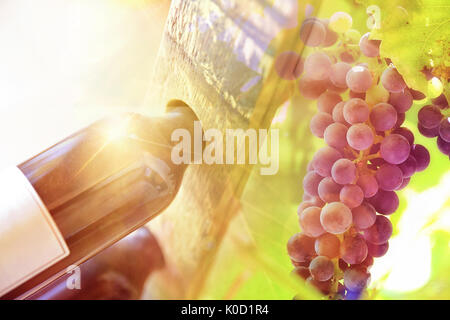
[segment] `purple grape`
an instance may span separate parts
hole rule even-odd
[[[432,99],[432,103],[441,109],[447,109],[449,107],[448,102],[444,94],[442,93],[441,95],[436,98]]]
[[[399,191],[397,190],[402,190],[404,188],[409,184],[411,178],[409,176],[408,178],[404,178],[402,184],[395,190]]]
[[[330,177],[326,177],[319,183],[318,190],[319,197],[326,203],[337,202],[339,201],[339,195],[342,188],[342,186],[338,184]]]
[[[365,150],[369,148],[373,143],[374,139],[374,135],[371,128],[365,124],[353,124],[347,132],[347,141],[349,145],[353,148],[357,150]]]
[[[397,112],[393,106],[387,103],[379,103],[374,106],[370,112],[370,121],[374,127],[376,131],[384,131],[389,130],[393,128],[397,121]]]
[[[435,106],[431,105],[428,105],[421,108],[418,114],[418,120],[421,125],[425,128],[429,129],[437,127],[440,123],[443,117],[439,108]]]
[[[402,92],[394,93],[390,93],[389,101],[388,102],[400,113],[404,113],[410,109],[413,103],[413,98],[409,90],[407,89],[406,89]]]
[[[404,122],[406,117],[405,114],[406,113],[397,113],[397,121],[395,125],[394,124],[394,129],[401,127]]]
[[[378,183],[376,179],[373,175],[369,174],[362,174],[364,175],[360,175],[357,181],[357,185],[359,185],[363,191],[366,198],[369,198],[373,196],[377,193],[379,188]]]
[[[386,191],[380,189],[374,197],[368,199],[369,203],[374,206],[375,210],[379,213],[385,215],[389,215],[395,212],[399,205],[399,199],[397,194],[393,191]]]
[[[344,204],[349,208],[352,209],[358,207],[363,202],[364,198],[364,193],[361,188],[357,185],[346,185],[341,189],[340,194],[340,201]]]
[[[429,128],[424,128],[419,122],[417,125],[419,131],[424,137],[431,138],[437,137],[439,134],[439,126],[433,128],[427,129]]]
[[[379,40],[369,40],[370,33],[368,32],[361,37],[359,44],[360,49],[363,54],[368,57],[377,57],[379,54],[379,49],[381,41]]]
[[[445,117],[441,122],[439,128],[439,134],[442,139],[447,142],[450,142],[450,117]]]
[[[417,166],[417,162],[415,158],[411,155],[404,161],[404,162],[398,165],[403,174],[403,178],[408,178],[412,176],[416,171]]]
[[[333,119],[330,114],[323,112],[318,112],[318,113],[314,115],[310,122],[310,129],[312,133],[316,136],[320,138],[323,138],[325,129],[334,122]]]
[[[381,215],[377,215],[375,223],[369,228],[363,231],[363,233],[366,240],[367,241],[373,244],[379,245],[383,244],[387,242],[391,236],[393,231],[392,223],[386,217]]]
[[[338,237],[334,235],[329,233],[325,233],[316,239],[315,244],[315,249],[316,253],[320,256],[325,256],[331,259],[335,258],[339,255],[340,249],[340,241]]]
[[[309,268],[311,275],[314,279],[314,280],[321,281],[326,281],[330,279],[334,274],[334,265],[332,261],[327,257],[323,256],[318,256],[311,261]]]
[[[439,150],[444,154],[450,156],[450,143],[444,140],[439,136],[437,139],[437,145]]]
[[[352,214],[349,208],[343,204],[339,202],[334,202],[326,205],[322,210],[320,218],[323,228],[328,232],[334,234],[341,234],[345,232],[351,225],[352,221]]]
[[[428,166],[430,162],[430,155],[427,149],[423,146],[419,144],[416,144],[412,146],[411,151],[411,155],[415,158],[417,163],[416,172],[420,172],[426,169]]]
[[[353,162],[347,159],[339,159],[333,164],[332,168],[331,173],[333,180],[339,184],[343,185],[352,183],[356,178],[356,168]]]
[[[393,134],[399,134],[406,138],[411,146],[412,145],[414,144],[414,135],[408,128],[404,127],[399,127],[392,131]]]
[[[366,242],[360,234],[356,234],[358,235],[352,236],[347,235],[344,239],[341,245],[340,251],[341,259],[345,261],[346,263],[351,264],[358,264],[362,262],[366,259],[368,251],[367,247]]]
[[[392,191],[399,187],[403,181],[403,172],[398,166],[390,164],[383,164],[378,170],[375,175],[380,188],[387,191]]]
[[[374,223],[376,219],[376,212],[374,207],[370,204],[364,201],[361,205],[352,209],[353,223],[355,227],[359,230],[363,230],[368,228],[372,226]]]
[[[324,178],[313,171],[309,171],[305,176],[303,181],[303,185],[304,191],[310,195],[315,196],[319,195],[318,194],[318,186],[321,181]]]
[[[303,232],[308,236],[313,237],[317,237],[325,233],[320,221],[321,208],[313,206],[308,208],[307,208],[300,214],[299,219],[299,223],[301,227]]]
[[[397,92],[402,92],[406,87],[406,85],[402,77],[394,67],[391,66],[386,69],[383,72],[381,76],[380,80],[384,88],[390,92],[399,93]]]
[[[356,66],[351,68],[348,72],[346,76],[346,81],[347,85],[352,91],[359,92],[366,92],[372,85],[373,78],[369,70],[362,66]]]
[[[337,103],[333,110],[332,115],[334,121],[343,124],[347,124],[343,115],[343,110],[345,103],[344,101]]]
[[[348,129],[345,125],[341,123],[335,122],[327,127],[324,133],[324,139],[328,146],[339,149],[341,149],[347,146],[348,145],[346,136],[347,134]]]
[[[380,154],[383,159],[389,163],[394,164],[399,164],[405,161],[408,157],[410,153],[410,146],[408,140],[404,137],[398,134],[392,134],[384,138],[380,146]]]
[[[327,91],[327,92],[322,93],[319,97],[317,103],[318,110],[322,112],[325,112],[331,115],[334,107],[340,102],[342,101],[342,99],[340,95],[336,93]]]
[[[337,62],[336,64],[332,65],[329,78],[332,83],[337,87],[343,88],[347,89],[346,76],[348,72],[352,67],[350,64],[343,62]]]
[[[289,255],[291,259],[297,262],[301,262],[310,261],[315,255],[314,243],[315,239],[308,236],[303,233],[297,233],[290,238],[287,244],[287,250]]]
[[[338,159],[342,158],[341,153],[337,150],[333,148],[329,147],[323,147],[317,151],[313,158],[313,165],[315,172],[324,177],[327,177],[331,175],[331,169],[333,165]]]
[[[366,121],[369,117],[369,107],[367,103],[363,100],[358,98],[352,98],[345,103],[343,110],[343,114],[344,118],[347,122],[351,124],[362,123]]]
[[[360,267],[354,267],[347,269],[344,273],[344,283],[345,287],[350,291],[347,294],[347,299],[358,299],[362,291],[368,284],[370,280],[370,275],[364,268]]]

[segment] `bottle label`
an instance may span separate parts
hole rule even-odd
[[[11,167],[0,172],[0,297],[44,270],[61,260],[69,254],[69,249],[49,212],[25,175],[16,167]]]

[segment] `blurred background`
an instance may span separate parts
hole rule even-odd
[[[32,156],[97,119],[115,112],[144,110],[148,113],[161,113],[164,106],[151,105],[152,88],[148,86],[170,4],[169,0],[32,0],[2,0],[0,6],[0,143],[3,151],[0,160],[0,167],[16,164]],[[316,106],[296,94],[279,109],[271,127],[280,129],[280,170],[276,176],[261,176],[255,167],[241,199],[241,210],[231,223],[200,298],[209,299],[292,299],[295,294],[304,299],[315,297],[312,291],[288,276],[292,268],[286,252],[286,243],[290,236],[299,231],[296,209],[302,198],[302,178],[306,171],[306,165],[321,142],[309,133],[309,120]],[[415,104],[408,114],[405,125],[415,133],[417,143],[425,145],[431,152],[431,165],[426,171],[416,174],[407,188],[399,192],[401,204],[399,210],[391,218],[394,225],[394,233],[388,254],[377,260],[371,271],[372,279],[367,299],[450,299],[450,175],[448,158],[439,152],[433,140],[422,137],[416,129],[417,112],[424,102]],[[354,11],[351,1],[325,1],[320,10],[320,17],[329,17],[334,11],[346,11],[352,14],[355,26],[364,31],[366,15]],[[144,291],[143,298],[152,298],[152,292]]]

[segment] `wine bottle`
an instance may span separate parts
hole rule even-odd
[[[2,299],[24,299],[41,289],[66,273],[68,267],[80,264],[149,221],[168,206],[174,198],[180,186],[187,164],[175,165],[171,160],[171,151],[174,144],[171,140],[172,131],[180,127],[193,132],[195,116],[188,107],[173,108],[162,117],[152,118],[132,113],[103,119],[74,134],[21,164],[17,167],[32,187],[36,202],[41,204],[39,210],[46,211],[50,218],[50,227],[46,229],[40,228],[38,222],[32,227],[23,226],[31,221],[12,218],[16,222],[9,234],[24,227],[19,236],[10,236],[10,239],[29,239],[20,246],[2,235],[0,227],[0,248],[9,248],[10,255],[15,264],[7,260],[0,249],[0,295]],[[34,263],[34,255],[44,262],[44,269],[26,267]],[[47,243],[51,243],[62,251],[55,255],[50,248],[46,248]],[[0,225],[9,223],[5,219],[0,202]],[[50,232],[42,230],[50,230],[56,234],[61,237],[49,241]],[[16,217],[18,213],[14,212],[8,217]],[[41,232],[37,238],[32,236],[36,232]],[[29,210],[20,210],[21,214]]]

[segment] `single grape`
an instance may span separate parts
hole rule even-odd
[[[395,93],[390,93],[389,100],[389,104],[391,104],[399,113],[403,113],[409,110],[411,107],[413,103],[413,98],[409,90],[405,89],[404,91]]]
[[[369,148],[373,143],[374,139],[374,135],[370,127],[365,124],[354,124],[348,129],[347,134],[347,141],[349,145],[353,148],[357,150],[365,150]]]
[[[342,186],[338,184],[330,177],[326,177],[319,183],[318,190],[319,196],[324,202],[328,203],[335,202],[339,201],[339,196]]]
[[[439,134],[442,139],[447,142],[450,142],[450,117],[445,117],[441,122],[439,128]]]
[[[316,47],[321,45],[324,41],[326,36],[326,30],[323,24],[319,20],[315,19],[308,19],[303,22],[300,31],[300,37],[304,44],[311,47]]]
[[[327,85],[325,81],[315,80],[310,78],[306,76],[302,76],[299,80],[298,84],[299,90],[304,97],[308,99],[315,100],[324,92],[326,91],[327,87]]]
[[[389,93],[382,85],[378,84],[378,85],[373,86],[366,92],[366,96],[365,101],[370,105],[375,105],[379,103],[384,103],[388,102],[390,94]]]
[[[329,294],[332,284],[331,280],[325,281],[318,281],[314,279],[312,278],[314,277],[309,277],[306,281],[307,284],[314,287],[318,290],[323,294]]]
[[[338,237],[333,234],[327,233],[326,233],[318,237],[315,241],[315,249],[316,253],[320,256],[325,256],[331,259],[335,258],[339,255],[340,249],[340,241]]]
[[[369,228],[363,231],[364,236],[367,241],[374,244],[379,245],[386,243],[388,241],[392,234],[393,229],[392,224],[386,217],[378,214],[375,223]]]
[[[321,224],[320,220],[321,208],[313,206],[305,209],[300,215],[299,219],[299,223],[301,227],[303,232],[308,236],[313,237],[317,237],[321,235],[325,232]]]
[[[364,198],[364,193],[360,187],[356,185],[346,185],[341,189],[340,196],[340,201],[344,204],[349,208],[352,209],[358,207],[363,202]]]
[[[304,69],[308,77],[315,80],[323,80],[328,79],[332,64],[331,60],[328,55],[322,52],[318,51],[309,55],[306,59],[304,65]]]
[[[362,262],[366,259],[368,251],[365,239],[359,234],[357,234],[354,236],[346,235],[341,245],[340,250],[340,255],[343,260],[349,264],[358,264]]]
[[[377,171],[375,175],[377,181],[380,188],[386,191],[391,191],[395,190],[402,184],[403,180],[403,172],[398,166],[390,164],[383,164]]]
[[[389,130],[393,128],[397,121],[397,112],[393,106],[387,103],[379,103],[374,106],[370,112],[370,121],[374,127],[376,131],[385,131]]]
[[[334,122],[332,117],[330,114],[323,112],[318,112],[318,113],[314,115],[310,122],[310,129],[312,133],[316,136],[320,138],[323,138],[325,129]]]
[[[343,110],[345,103],[344,101],[337,103],[333,110],[332,115],[334,121],[343,124],[347,124],[343,115]]]
[[[343,33],[350,29],[352,25],[352,18],[348,13],[342,12],[335,12],[330,18],[328,27],[333,31],[339,33]]]
[[[341,153],[337,150],[333,148],[329,147],[323,147],[317,151],[313,158],[313,164],[315,172],[324,177],[327,177],[331,175],[331,169],[333,165],[338,159],[342,158]]]
[[[419,144],[416,144],[412,146],[411,151],[411,155],[415,158],[417,163],[416,172],[420,172],[426,169],[428,166],[430,162],[430,155],[427,149],[423,146]]]
[[[369,255],[374,257],[377,258],[384,256],[387,252],[389,248],[389,242],[387,242],[383,244],[377,245],[369,242],[367,243],[368,251]]]
[[[377,57],[379,54],[379,49],[381,41],[379,40],[369,40],[370,33],[368,32],[362,36],[359,43],[360,49],[363,54],[368,57]]]
[[[413,145],[414,143],[414,135],[408,128],[404,127],[399,127],[392,131],[393,134],[397,134],[401,135],[407,139],[410,145]]]
[[[340,159],[335,162],[332,167],[331,173],[333,180],[339,184],[343,185],[352,183],[356,178],[356,168],[353,162],[349,160],[344,158],[345,159]]]
[[[303,233],[297,233],[290,238],[287,244],[287,250],[289,255],[291,259],[297,262],[303,262],[311,260],[311,258],[315,256],[315,252],[314,245],[315,239],[308,236]]]
[[[410,154],[410,146],[408,140],[404,137],[398,134],[391,134],[383,139],[380,146],[380,154],[383,159],[389,163],[394,164],[399,164],[403,162],[407,159]]]
[[[347,289],[353,292],[355,292],[360,293],[368,284],[370,279],[370,275],[368,274],[364,268],[358,267],[352,267],[354,268],[347,269],[344,273],[344,284]]]
[[[313,171],[311,171],[306,174],[303,181],[303,185],[304,191],[310,195],[315,196],[319,195],[318,194],[318,186],[323,177],[319,175]]]
[[[395,212],[399,205],[399,199],[397,194],[393,191],[386,191],[380,189],[377,194],[368,200],[378,213],[385,215],[389,215]]]
[[[310,278],[310,272],[308,267],[301,266],[297,266],[291,273],[292,275],[297,277],[301,277],[301,278],[306,280],[309,276]]]
[[[378,183],[376,179],[373,175],[369,174],[364,174],[360,175],[357,181],[357,185],[360,186],[363,191],[366,198],[369,198],[375,195],[378,191],[379,187],[378,188]]]
[[[402,92],[406,87],[406,85],[402,77],[398,72],[397,69],[392,66],[391,66],[386,69],[383,72],[381,76],[380,80],[384,88],[390,92],[399,93],[397,92]]]
[[[363,202],[361,205],[352,209],[353,223],[355,227],[359,230],[363,230],[368,228],[372,226],[374,223],[376,219],[376,213],[375,209],[372,205],[367,202]]]
[[[417,166],[417,162],[415,158],[411,155],[404,161],[404,162],[398,165],[398,166],[402,172],[403,176],[403,178],[408,178],[412,176],[416,171]],[[399,185],[398,189],[400,187]]]
[[[309,268],[311,275],[314,279],[314,280],[321,281],[325,281],[330,280],[334,273],[334,265],[332,261],[327,257],[323,256],[318,256],[311,261]]]
[[[326,205],[322,210],[320,218],[321,223],[324,229],[328,232],[334,234],[340,234],[346,231],[350,226],[352,222],[352,214],[349,208],[343,204],[339,202],[334,202]]]
[[[331,68],[329,76],[331,82],[336,86],[342,88],[347,88],[346,77],[348,71],[353,67],[349,64],[344,62],[337,62],[331,66]]]
[[[346,81],[347,85],[352,91],[359,92],[366,92],[372,85],[373,78],[370,72],[367,68],[360,66],[356,66],[351,68],[348,72],[346,76]]]
[[[337,149],[341,149],[347,146],[347,141],[346,137],[347,131],[348,130],[346,126],[340,123],[335,122],[327,127],[324,133],[324,140],[327,144],[329,146]]]
[[[437,137],[439,134],[439,126],[432,128],[428,129],[423,127],[419,122],[417,125],[419,131],[424,137],[431,138]]]
[[[344,118],[347,122],[351,124],[362,123],[368,119],[369,115],[369,107],[365,101],[361,99],[357,98],[352,98],[345,103],[343,110],[343,114]]]
[[[278,75],[282,78],[286,80],[295,80],[300,76],[303,71],[303,61],[300,56],[296,53],[292,51],[286,51],[277,56],[275,62],[274,67]]]
[[[428,129],[434,128],[438,126],[439,126],[443,117],[439,108],[435,106],[431,105],[428,105],[421,108],[418,114],[418,120],[421,126]]]
[[[342,101],[342,99],[340,95],[336,93],[327,91],[327,92],[322,93],[319,97],[317,102],[317,106],[319,111],[327,113],[331,115],[334,107],[340,102]]]
[[[439,150],[444,154],[450,156],[450,143],[444,140],[439,136],[437,139],[437,145]]]

